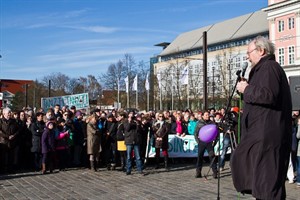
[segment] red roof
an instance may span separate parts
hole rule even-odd
[[[0,92],[7,91],[8,91],[13,94],[16,94],[18,92],[25,92],[25,84],[31,85],[30,84],[34,83],[33,82],[32,80],[14,80],[4,79],[0,79]]]

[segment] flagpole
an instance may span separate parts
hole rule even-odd
[[[118,86],[117,90],[118,88],[117,95],[117,110],[119,110],[119,104],[120,100],[119,97],[120,93],[119,95],[120,90],[118,89],[120,89],[119,84],[120,86],[120,80],[118,77],[118,84],[117,82]]]
[[[127,108],[129,108],[129,77],[127,74],[127,77],[125,79],[126,88],[127,98]]]
[[[173,112],[174,108],[174,104],[173,93],[173,75],[172,73],[171,80],[172,78],[171,83],[171,98],[172,106],[171,107]]]
[[[186,85],[187,89],[186,87],[187,91],[187,107],[189,110],[189,91],[188,84]]]
[[[160,87],[160,110],[162,110],[162,92]]]
[[[147,90],[147,111],[149,111],[149,90]]]
[[[138,90],[136,90],[136,109],[138,109]]]

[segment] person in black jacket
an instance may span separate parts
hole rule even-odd
[[[117,119],[118,123],[117,128],[117,132],[116,136],[117,142],[117,149],[120,155],[121,166],[121,170],[123,171],[125,170],[126,160],[126,148],[125,143],[124,122],[125,122],[127,118],[127,114],[125,112],[121,112],[120,114],[119,112]]]
[[[108,171],[110,169],[115,170],[116,166],[117,152],[117,147],[116,138],[118,126],[116,119],[112,114],[109,114],[107,118],[107,128],[108,130],[106,134],[106,151],[107,149],[106,158],[107,167]]]
[[[43,120],[44,115],[42,112],[38,112],[37,114],[36,112],[36,118],[32,125],[31,126],[32,140],[32,144],[31,151],[34,155],[34,166],[36,171],[39,171],[41,168],[41,160],[42,156],[41,151],[41,137],[43,133],[45,127],[45,123]]]
[[[197,122],[196,128],[194,134],[195,140],[197,141],[198,145],[198,154],[196,168],[196,173],[195,177],[198,178],[202,178],[201,169],[202,171],[203,158],[205,150],[206,149],[207,149],[209,157],[210,163],[214,160],[211,167],[212,167],[213,175],[214,178],[217,178],[217,167],[214,157],[215,156],[214,151],[213,142],[211,142],[207,143],[200,140],[198,136],[199,136],[199,132],[202,127],[208,124],[213,124],[214,122],[210,120],[209,112],[207,111],[206,110],[203,114],[202,119]]]
[[[136,163],[137,170],[139,174],[143,174],[142,167],[142,163],[140,155],[140,137],[138,127],[139,127],[138,123],[135,119],[134,113],[130,112],[128,116],[128,118],[124,123],[124,129],[125,141],[127,152],[127,162],[126,175],[130,175],[131,174],[132,166],[132,151],[134,151],[134,155]]]

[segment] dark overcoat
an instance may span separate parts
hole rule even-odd
[[[240,143],[233,153],[231,160],[232,177],[234,185],[238,192],[247,193],[252,193],[253,196],[259,199],[285,199],[286,194],[285,187],[285,183],[289,159],[289,155],[291,147],[291,135],[292,127],[291,118],[292,108],[290,90],[285,73],[282,68],[275,60],[275,56],[269,55],[262,58],[255,67],[252,68],[249,76],[248,85],[245,90],[243,96],[244,105],[243,109],[242,126],[242,135]]]
[[[158,122],[155,123],[153,127],[155,142],[155,148],[157,148],[168,149],[169,145],[168,147],[169,142],[168,139],[168,134],[170,130],[169,125],[165,120],[162,124],[162,125]],[[160,141],[155,139],[159,138],[158,137],[163,139]]]
[[[45,126],[45,125],[44,121],[37,121],[33,123],[30,128],[31,128],[32,138],[32,143],[31,152],[36,152],[41,153],[41,139]]]

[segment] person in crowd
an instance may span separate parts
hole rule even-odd
[[[152,129],[149,118],[149,117],[145,115],[139,120],[141,121],[140,123],[141,129],[140,127],[141,133],[141,140],[140,147],[141,153],[140,153],[143,165],[143,167],[147,158],[147,151],[149,150],[150,140]],[[136,117],[139,118],[139,117],[140,116]]]
[[[51,174],[52,173],[54,169],[55,161],[55,126],[54,122],[50,121],[48,121],[45,126],[45,128],[42,135],[41,145],[42,147],[42,174],[45,174],[47,169],[48,167]]]
[[[141,139],[139,134],[138,125],[133,112],[128,113],[128,119],[125,121],[124,126],[124,130],[125,142],[127,154],[126,171],[126,175],[130,175],[131,174],[132,166],[132,151],[134,152],[135,162],[136,160],[136,165],[138,173],[143,175],[144,174],[142,170],[143,168],[141,159],[140,154],[140,141]]]
[[[275,60],[275,48],[271,41],[264,37],[258,36],[250,42],[248,46],[247,57],[251,64],[251,69],[248,80],[243,79],[237,83],[237,89],[243,96],[242,136],[240,143],[233,153],[231,160],[231,165],[233,182],[235,187],[238,192],[249,194],[258,199],[286,199],[285,183],[288,166],[291,147],[292,125],[291,120],[292,106],[290,90],[287,78],[283,69]]]
[[[77,110],[76,109],[76,105],[75,107],[74,105],[70,107],[70,112],[72,112],[72,115],[75,116]]]
[[[216,178],[217,178],[217,167],[214,157],[215,156],[214,151],[213,142],[209,142],[207,143],[199,139],[199,132],[201,128],[208,124],[213,124],[214,122],[210,120],[209,112],[207,111],[206,110],[203,114],[202,119],[197,122],[197,125],[194,134],[195,139],[198,144],[198,154],[196,168],[196,173],[195,177],[198,178],[202,178],[202,174],[201,174],[203,162],[203,158],[204,156],[205,150],[207,150],[210,162],[213,173],[213,177]],[[211,162],[214,161],[213,163]]]
[[[94,114],[90,115],[90,116],[87,121],[87,153],[89,156],[90,164],[90,168],[93,169],[95,170],[93,171],[97,171],[99,161],[100,157],[100,153],[102,150],[101,145],[101,141],[102,135],[97,123],[98,119],[97,115]]]
[[[74,145],[74,149],[73,164],[77,167],[81,166],[82,158],[82,152],[84,140],[84,127],[82,119],[83,119],[83,116],[81,111],[77,110],[73,119],[74,134],[73,137]]]
[[[107,129],[108,131],[106,133],[106,143],[107,151],[106,158],[107,168],[110,169],[115,170],[116,166],[117,158],[117,144],[116,140],[117,134],[117,130],[118,126],[117,121],[115,117],[111,112],[107,117]]]
[[[237,107],[232,107],[230,112],[228,112],[225,116],[226,118],[222,120],[224,121],[218,120],[217,121],[219,122],[215,123],[222,129],[223,133],[223,140],[222,151],[219,162],[220,162],[220,171],[223,171],[225,166],[225,156],[230,146],[232,152],[236,147],[237,141],[237,137],[236,137],[238,129],[237,128],[238,120],[238,116],[239,108]]]
[[[297,172],[297,156],[298,140],[296,136],[297,132],[298,125],[297,122],[299,115],[299,111],[295,110],[292,114],[292,145],[290,159],[287,175],[288,180],[289,178],[289,183],[294,183],[295,181],[295,175]]]
[[[172,134],[176,134],[178,136],[183,136],[183,131],[182,118],[181,114],[177,113],[176,114],[175,118],[176,120],[172,122],[171,132]]]
[[[187,127],[188,131],[188,135],[194,135],[195,130],[197,123],[197,121],[194,114],[192,113],[190,116],[188,124],[188,129]]]
[[[68,111],[67,111],[63,113],[64,127],[64,131],[68,131],[69,135],[68,140],[68,159],[68,167],[70,167],[74,166],[75,148],[74,140],[75,130],[73,120],[72,118],[73,116],[72,112]]]
[[[126,154],[125,137],[125,131],[124,126],[125,122],[127,119],[127,114],[124,112],[120,112],[118,115],[117,122],[118,120],[117,133],[116,137],[117,141],[117,148],[120,155],[121,167],[121,171],[125,171],[126,161],[127,159]]]
[[[159,119],[157,120],[152,128],[153,128],[155,143],[155,153],[156,167],[154,168],[158,169],[159,168],[160,156],[160,150],[162,150],[162,154],[164,157],[164,163],[165,169],[168,169],[168,140],[169,126],[167,122],[165,121],[163,113],[159,113]]]
[[[98,163],[102,166],[108,167],[109,165],[110,164],[106,162],[108,161],[107,159],[110,152],[107,146],[110,146],[107,136],[107,130],[108,132],[107,123],[107,116],[106,112],[102,111],[102,113],[100,110],[100,114],[98,122],[98,127],[101,133],[101,145],[102,149],[100,157],[101,158],[100,161],[102,162]]]
[[[296,179],[297,187],[299,187],[300,189],[300,117],[298,117],[297,120],[297,132],[296,136],[298,140],[297,158],[297,174]]]
[[[190,113],[186,111],[183,116],[182,123],[182,135],[180,136],[184,137],[184,136],[189,134],[188,131],[188,126],[190,115]]]
[[[23,110],[18,112],[18,118],[16,119],[19,126],[19,140],[18,138],[19,151],[18,158],[19,164],[18,168],[28,169],[32,167],[32,160],[30,148],[31,148],[31,134],[30,127],[32,122],[28,119],[32,118],[30,116],[26,116],[25,111],[24,112]]]
[[[43,122],[44,120],[45,124],[46,122],[51,121],[49,120],[54,118],[54,110],[51,108],[49,108],[44,116]]]
[[[14,167],[17,163],[16,157],[17,151],[17,140],[19,133],[19,128],[17,123],[15,119],[12,118],[10,108],[4,108],[3,111],[3,116],[0,120],[0,153],[1,151],[0,160],[0,165],[2,169],[0,169],[0,172],[11,172],[11,174],[14,170]]]
[[[41,160],[42,156],[41,149],[41,138],[45,127],[45,123],[43,120],[44,115],[42,112],[38,112],[37,114],[36,112],[36,118],[32,125],[31,126],[30,131],[31,129],[32,139],[32,144],[31,151],[34,155],[34,163],[35,171],[39,171],[41,167]]]
[[[58,159],[58,166],[60,171],[64,171],[66,168],[68,164],[68,147],[69,149],[68,141],[70,134],[69,135],[69,130],[67,130],[65,124],[65,120],[61,118],[59,118],[57,122],[57,129],[55,132],[55,143],[56,155]]]
[[[58,105],[57,103],[54,107],[54,113],[53,111],[54,117],[55,117],[57,121],[61,118],[62,118],[62,114],[61,111],[59,103]]]

